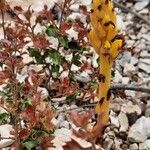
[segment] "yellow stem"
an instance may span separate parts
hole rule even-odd
[[[101,117],[101,121],[103,125],[106,125],[108,121],[109,117],[109,105],[111,96],[110,93],[111,71],[112,66],[113,62],[109,56],[110,55],[104,56],[102,53],[100,56],[100,76],[101,80],[99,84],[98,97],[100,101],[99,102],[96,106],[96,113],[100,115]]]

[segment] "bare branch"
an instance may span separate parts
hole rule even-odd
[[[148,93],[150,94],[150,88],[143,87],[131,85],[114,85],[110,87],[112,88],[110,89],[115,90],[129,90],[141,92]]]

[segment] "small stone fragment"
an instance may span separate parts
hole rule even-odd
[[[150,117],[147,118],[143,116],[142,117],[138,119],[134,125],[130,128],[128,136],[128,140],[131,142],[135,142],[139,143],[143,142],[149,138],[150,136]]]
[[[132,143],[129,147],[130,150],[138,150],[138,146],[135,142],[133,145]]]
[[[125,113],[121,112],[120,113],[118,117],[118,118],[120,125],[120,132],[126,132],[127,131],[129,126],[128,121],[128,119]]]

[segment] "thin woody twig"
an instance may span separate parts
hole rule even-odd
[[[123,5],[119,3],[114,0],[114,4],[118,7],[133,14],[140,19],[144,21],[142,22],[144,22],[148,25],[150,26],[150,21],[142,16],[143,15],[138,14],[137,12],[132,10],[133,9],[130,9]]]
[[[148,93],[150,94],[150,88],[140,87],[132,85],[114,85],[110,87],[112,88],[110,89],[115,90],[129,90],[141,92]]]

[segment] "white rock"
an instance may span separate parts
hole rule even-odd
[[[141,59],[143,58],[139,59],[139,61],[144,63],[150,65],[150,59],[147,58],[143,59]]]
[[[129,84],[130,78],[128,77],[123,77],[122,80],[122,84],[127,85]]]
[[[126,28],[124,23],[123,18],[121,15],[117,15],[117,26],[119,30],[125,29]]]
[[[81,68],[73,64],[71,67],[71,71],[77,71]]]
[[[79,9],[79,4],[74,4],[70,6],[70,9],[76,11],[80,10]]]
[[[121,109],[121,111],[127,114],[135,113],[136,111],[137,115],[141,115],[142,112],[139,106],[138,105],[134,105],[130,103],[127,103],[123,105]]]
[[[150,65],[145,63],[140,62],[138,65],[139,69],[140,69],[149,74],[150,72]]]
[[[150,57],[150,53],[147,52],[149,51],[143,50],[145,51],[141,51],[140,56],[141,57],[147,57],[145,58]]]
[[[146,145],[147,150],[150,150],[150,140],[146,140],[144,143],[145,147]]]
[[[94,52],[93,55],[92,60],[92,64],[94,68],[97,68],[98,66],[97,60],[99,56]]]
[[[145,8],[143,9],[138,13],[143,14],[148,14],[149,13],[149,9]]]
[[[134,8],[138,11],[141,10],[146,7],[149,3],[149,0],[142,0],[144,1],[137,2],[134,7],[136,7]]]
[[[90,5],[92,0],[86,0],[82,1],[84,0],[79,0],[82,5]]]
[[[11,125],[7,124],[3,125],[1,125],[0,128],[0,133],[1,137],[7,138],[12,137],[14,137],[10,134],[10,130],[11,132],[13,130]],[[0,140],[0,149],[11,145],[14,141],[15,140],[9,139],[2,139],[4,140]]]
[[[143,144],[145,143],[140,143],[139,146],[139,150],[147,150],[145,145]]]
[[[67,142],[71,141],[71,139],[72,131],[68,129],[64,128],[60,128],[62,129],[56,129],[54,133],[55,138],[52,140],[53,145],[59,150],[63,150],[63,148],[62,148],[66,143]]]
[[[119,128],[119,123],[118,118],[114,116],[110,116],[111,125],[115,127]]]
[[[146,117],[150,117],[150,108],[147,108],[145,111],[145,115]]]
[[[123,68],[125,64],[130,62],[131,58],[131,52],[124,52],[120,60],[119,59],[119,63]]]
[[[71,28],[65,32],[69,35],[70,40],[71,39],[74,38],[76,41],[78,38],[78,33],[72,28],[74,27]]]
[[[138,59],[135,57],[131,57],[131,61],[129,62],[133,65],[136,65],[138,63]]]
[[[33,58],[28,55],[30,54],[25,54],[23,55],[22,56],[24,65],[25,64],[27,64],[31,62],[32,60],[33,62]]]
[[[124,71],[123,71],[125,75],[129,75],[127,74],[134,72],[136,69],[134,65],[130,63],[126,63],[124,66]]]
[[[138,150],[138,146],[135,142],[134,144],[131,144],[129,148],[131,150]]]
[[[120,113],[118,116],[118,118],[120,125],[120,132],[126,132],[127,131],[129,126],[128,119],[125,113],[121,112]]]
[[[150,34],[143,34],[142,36],[145,40],[150,41]]]
[[[89,82],[91,79],[88,73],[84,71],[85,72],[83,72],[80,74],[76,75],[76,79],[79,81],[84,82]]]
[[[82,138],[77,137],[74,135],[73,134],[71,138],[77,142],[80,146],[84,148],[88,148],[92,146],[93,145],[89,142],[88,142]]]
[[[135,91],[127,90],[125,90],[125,92],[126,96],[133,97],[135,97],[135,93],[136,95]]]
[[[134,125],[130,128],[128,136],[128,140],[132,142],[136,142],[138,143],[146,141],[150,136],[150,117],[147,118],[143,116],[137,120]]]
[[[115,77],[114,75],[113,81],[116,83],[122,82],[122,76],[118,70],[115,71]]]

